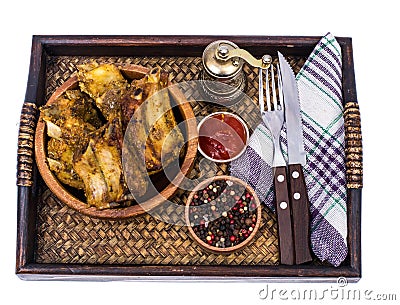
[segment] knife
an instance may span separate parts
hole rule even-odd
[[[302,123],[297,85],[294,73],[291,67],[282,54],[278,51],[279,62],[282,80],[282,89],[284,98],[285,118],[287,130],[288,160],[289,194],[292,210],[293,235],[294,241],[295,263],[298,264],[304,263],[312,260],[310,249],[310,222],[309,201],[303,171],[303,167],[306,163],[306,153],[304,148]]]

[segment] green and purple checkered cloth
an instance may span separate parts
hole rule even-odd
[[[344,125],[342,99],[342,82],[341,49],[333,35],[328,33],[319,42],[296,77],[298,86],[303,125],[304,144],[307,155],[307,162],[304,168],[305,177],[310,204],[311,225],[311,247],[316,256],[322,261],[328,261],[334,266],[339,266],[347,255],[347,221],[344,137]],[[274,211],[273,177],[271,168],[272,160],[273,146],[270,132],[264,124],[260,124],[256,129],[250,139],[248,148],[242,156],[231,163],[231,174],[248,182],[256,191],[262,201]],[[287,151],[286,133],[284,127],[281,136],[282,149],[285,155]]]

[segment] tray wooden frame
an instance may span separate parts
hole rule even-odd
[[[357,184],[356,188],[348,187],[348,237],[349,255],[346,263],[337,268],[326,266],[282,266],[170,266],[148,265],[112,265],[40,264],[35,262],[34,253],[38,183],[43,183],[34,162],[29,163],[29,156],[23,155],[19,144],[17,181],[18,187],[18,206],[16,264],[16,273],[21,279],[38,280],[60,279],[115,280],[135,279],[140,280],[218,280],[222,279],[237,280],[266,280],[287,281],[291,280],[310,281],[331,281],[341,276],[345,277],[350,281],[357,281],[361,276],[361,191],[362,183]],[[36,104],[44,98],[45,92],[46,55],[117,56],[200,56],[206,45],[217,39],[226,39],[234,42],[257,56],[267,53],[273,53],[278,49],[285,54],[293,56],[308,55],[321,37],[289,36],[33,36],[30,67],[24,106],[33,110],[29,115],[37,116],[34,110]],[[344,104],[350,102],[357,105],[357,101],[351,38],[337,38],[342,49],[343,59],[343,88]],[[27,135],[29,144],[29,126],[25,126],[21,115],[20,140],[22,132],[21,127],[28,128]]]

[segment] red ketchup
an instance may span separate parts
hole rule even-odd
[[[229,160],[241,153],[246,144],[247,138],[247,132],[242,122],[232,115],[223,113],[218,113],[207,118],[199,128],[199,144],[200,148],[206,155],[215,160]]]

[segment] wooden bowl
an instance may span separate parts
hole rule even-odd
[[[47,143],[48,139],[45,122],[40,117],[38,121],[35,136],[35,152],[37,165],[40,173],[43,179],[51,191],[65,204],[83,214],[88,216],[105,219],[123,219],[133,217],[145,213],[158,206],[173,195],[182,181],[192,168],[197,152],[197,146],[198,142],[196,120],[191,106],[177,86],[169,86],[169,92],[174,104],[178,105],[174,110],[177,122],[185,121],[183,133],[186,141],[186,149],[183,160],[179,163],[181,172],[178,172],[172,181],[168,180],[163,171],[159,173],[152,175],[151,179],[155,182],[155,188],[160,192],[142,203],[126,207],[99,210],[95,207],[88,207],[82,194],[62,184],[51,171],[47,162]],[[151,70],[137,65],[124,65],[119,67],[124,76],[130,80],[141,78]],[[51,104],[67,90],[78,88],[78,81],[77,76],[73,76],[58,88],[57,88],[46,104]]]
[[[185,216],[185,221],[191,236],[201,247],[210,252],[217,254],[229,254],[239,250],[250,244],[253,240],[260,226],[262,214],[262,208],[261,203],[255,192],[250,185],[246,184],[243,180],[232,176],[222,175],[223,176],[218,176],[207,179],[196,186],[191,192],[186,203]],[[189,216],[191,204],[195,194],[199,191],[207,187],[208,185],[217,180],[226,180],[244,186],[249,193],[253,196],[256,204],[256,214],[257,219],[254,227],[252,232],[245,240],[240,243],[233,246],[228,247],[224,248],[213,246],[208,244],[204,241],[195,233],[191,224]]]

